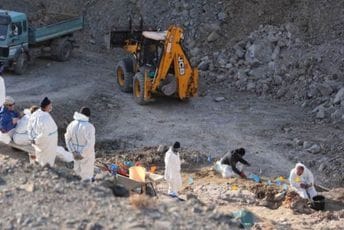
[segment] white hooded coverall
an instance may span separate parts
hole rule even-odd
[[[6,92],[5,91],[5,84],[3,79],[0,75],[0,106],[2,106],[5,101]]]
[[[181,169],[181,164],[180,160],[179,153],[175,153],[172,148],[171,146],[168,151],[166,153],[164,161],[165,161],[165,170],[164,177],[167,182],[169,187],[168,189],[168,193],[177,195],[178,190],[181,188],[182,184],[182,179],[180,171]]]
[[[301,163],[297,163],[295,167],[291,170],[289,179],[292,190],[293,188],[302,198],[307,199],[309,198],[307,194],[307,191],[310,197],[311,198],[312,198],[317,195],[317,193],[314,187],[314,179],[313,175],[309,169],[304,165]],[[305,169],[304,170],[301,176],[298,176],[296,172],[297,172],[296,168],[300,166],[301,166]],[[301,183],[309,185],[311,185],[312,186],[307,189],[301,188]]]
[[[74,160],[74,170],[76,174],[80,176],[82,180],[86,180],[92,178],[94,174],[95,152],[94,148],[95,142],[95,129],[93,125],[89,121],[88,117],[78,112],[75,112],[73,118],[75,119],[68,126],[65,135],[65,140],[67,147],[70,152],[76,152],[80,153],[83,158],[82,160]]]
[[[48,164],[53,167],[55,161],[57,148],[58,135],[57,130],[57,126],[50,114],[39,109],[31,115],[29,120],[28,127],[28,131],[29,139],[35,141],[35,145],[34,143],[33,146],[35,150],[36,160],[40,165],[44,166]]]
[[[16,126],[14,135],[13,136],[13,140],[15,144],[22,145],[28,145],[31,143],[29,138],[28,131],[28,125],[31,114],[30,110],[26,109],[25,108],[24,113],[25,115],[18,121]]]

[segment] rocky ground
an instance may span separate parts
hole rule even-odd
[[[105,161],[114,157],[123,158],[140,153],[135,160],[144,158],[148,164],[161,162],[163,154],[155,151],[157,145],[170,145],[176,140],[182,142],[183,172],[187,186],[191,176],[196,183],[183,189],[184,196],[191,191],[203,205],[193,201],[179,202],[163,199],[154,202],[153,208],[141,210],[134,209],[127,198],[114,198],[110,190],[101,185],[100,181],[93,184],[83,184],[71,175],[71,171],[60,165],[55,169],[40,169],[29,165],[25,156],[6,147],[0,146],[0,199],[1,215],[0,228],[73,228],[138,228],[143,227],[161,229],[171,227],[171,223],[176,223],[175,228],[212,228],[220,226],[234,228],[238,224],[227,215],[232,211],[246,207],[258,216],[257,229],[278,228],[336,228],[343,221],[342,204],[344,165],[342,133],[344,118],[343,45],[342,36],[344,25],[343,2],[338,0],[224,1],[197,1],[189,2],[162,0],[151,2],[136,0],[99,1],[95,0],[55,1],[26,0],[21,2],[1,0],[0,7],[26,12],[41,25],[50,18],[36,18],[46,12],[73,14],[85,14],[85,30],[75,36],[81,47],[69,62],[59,63],[48,58],[38,59],[30,65],[28,73],[22,76],[16,76],[9,72],[4,75],[8,93],[16,99],[17,109],[22,109],[38,102],[46,95],[53,100],[54,109],[52,114],[59,127],[60,144],[64,145],[63,134],[75,111],[83,104],[92,108],[92,121],[95,125],[97,134],[96,153]],[[200,68],[200,85],[199,96],[186,103],[171,99],[159,98],[148,106],[138,106],[133,100],[131,95],[122,93],[115,84],[114,66],[124,55],[121,50],[106,50],[104,36],[112,30],[125,25],[130,15],[137,24],[140,14],[146,24],[165,29],[171,22],[180,25],[186,30],[184,44],[193,64]],[[253,165],[248,171],[267,177],[287,176],[296,162],[303,161],[315,174],[317,183],[336,189],[324,194],[330,204],[328,211],[297,215],[282,205],[276,211],[257,205],[255,195],[243,181],[223,181],[207,171],[213,161],[235,147],[245,147],[248,151],[246,158]],[[228,184],[242,184],[245,197],[228,192]],[[194,165],[202,166],[200,176],[194,169]]]
[[[182,164],[184,187],[181,192],[181,197],[186,201],[181,201],[166,197],[167,185],[163,182],[157,185],[158,197],[152,198],[133,195],[129,198],[115,196],[109,184],[112,180],[110,176],[104,173],[98,174],[96,182],[80,182],[70,169],[66,168],[62,162],[58,162],[54,168],[42,168],[36,165],[29,164],[26,154],[1,146],[0,165],[0,212],[1,216],[0,225],[1,229],[137,229],[235,229],[239,229],[240,220],[234,218],[231,213],[243,209],[254,214],[254,225],[251,229],[282,229],[291,228],[296,229],[300,227],[307,229],[339,229],[344,219],[343,200],[344,192],[342,188],[326,193],[321,193],[327,197],[326,212],[317,212],[307,207],[303,201],[289,205],[283,204],[281,200],[273,200],[283,189],[275,185],[270,186],[240,179],[222,179],[209,168],[210,162],[206,161],[206,156],[186,151],[182,154],[183,164]],[[151,148],[133,150],[128,154],[115,154],[122,157],[115,159],[138,160],[144,165],[156,164],[161,173],[161,159],[153,157],[158,153]],[[196,155],[200,160],[200,169],[192,168]],[[97,159],[105,162],[111,162],[111,157]]]

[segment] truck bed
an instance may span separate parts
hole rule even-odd
[[[33,18],[29,20],[30,25],[29,30],[29,43],[34,44],[45,41],[75,32],[76,31],[83,29],[83,16],[76,16],[78,17],[73,16],[57,14],[46,14],[38,18],[33,17]]]

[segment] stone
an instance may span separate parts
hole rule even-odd
[[[211,32],[207,38],[207,41],[210,42],[215,42],[220,36],[216,31],[212,31],[214,32]]]
[[[276,85],[281,85],[283,80],[281,76],[279,75],[274,75],[273,80]]]
[[[193,207],[192,210],[193,213],[201,213],[202,211],[202,209],[198,207]]]
[[[227,16],[226,13],[222,12],[218,13],[217,16],[218,20],[222,21],[226,21],[225,20]]]
[[[253,82],[249,82],[247,85],[247,90],[250,91],[254,91],[256,87],[256,84]]]
[[[331,120],[335,121],[340,120],[343,114],[344,113],[340,110],[339,109],[335,110],[331,115]]]
[[[151,217],[153,219],[160,219],[162,216],[160,212],[156,211],[152,211],[148,214],[150,218]]]
[[[225,76],[223,75],[219,75],[217,76],[216,77],[216,82],[222,82],[225,78]]]
[[[325,117],[325,108],[322,106],[321,105],[318,109],[316,116],[316,118],[320,119],[324,119]]]
[[[277,98],[282,98],[287,92],[288,91],[287,88],[285,88],[283,87],[279,89],[276,94]]]
[[[235,55],[239,58],[243,58],[245,54],[245,53],[242,47],[241,47],[237,45],[235,47],[234,45]]]
[[[319,153],[321,151],[321,147],[317,144],[313,144],[310,148],[307,149],[308,152],[315,154]]]
[[[237,78],[240,80],[247,80],[248,77],[246,71],[242,69],[240,69],[237,74]]]
[[[191,56],[194,57],[198,55],[199,53],[200,55],[200,48],[197,47],[193,48],[190,52]]]
[[[34,192],[35,188],[35,187],[34,183],[29,183],[19,186],[19,188],[28,192]]]
[[[342,87],[337,93],[335,97],[333,102],[334,104],[341,103],[342,100],[343,102],[344,98],[344,87]]]
[[[326,168],[327,167],[325,162],[324,162],[320,164],[319,169],[320,172],[324,171]]]
[[[303,144],[303,148],[306,149],[311,147],[312,145],[310,142],[306,141],[304,141]]]
[[[219,65],[219,66],[224,68],[226,66],[227,62],[227,58],[223,55],[219,55],[217,58],[217,62]]]
[[[274,49],[273,53],[272,54],[271,59],[275,61],[279,56],[280,52],[280,47],[278,46],[277,45]]]
[[[328,96],[332,94],[333,90],[333,89],[329,84],[325,83],[321,84],[318,84],[317,88],[321,95],[324,96]]]
[[[215,102],[220,102],[225,100],[225,98],[223,97],[217,97],[213,100],[215,100]]]
[[[86,230],[101,230],[105,228],[101,225],[102,224],[97,223],[90,223],[86,225]]]
[[[170,221],[155,221],[153,225],[153,229],[163,229],[165,230],[172,229],[172,225],[173,226]]]
[[[294,142],[296,146],[302,146],[303,145],[303,141],[297,138],[294,138],[293,141]]]
[[[225,66],[226,69],[231,69],[233,66],[233,64],[229,63],[228,62]]]
[[[198,64],[198,69],[202,71],[207,71],[209,69],[209,65],[210,65],[209,61],[201,61],[199,65]]]

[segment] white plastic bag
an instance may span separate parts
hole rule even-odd
[[[70,162],[74,161],[74,159],[73,154],[67,151],[62,147],[61,146],[57,146],[57,152],[56,150],[57,155],[56,156],[60,159],[65,162]]]
[[[8,133],[4,133],[0,132],[0,141],[6,144],[9,144],[11,142],[11,138],[9,134]]]

